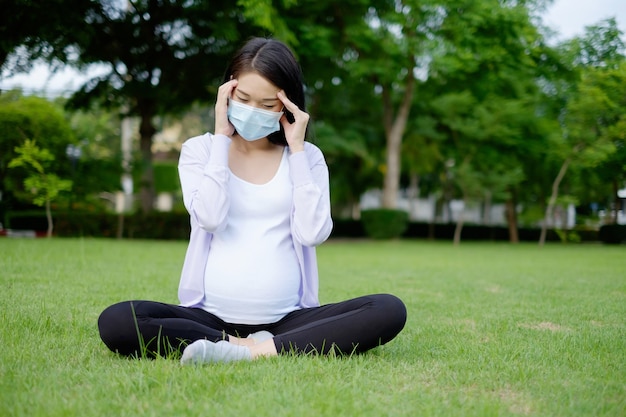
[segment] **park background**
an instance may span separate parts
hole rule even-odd
[[[624,240],[626,193],[626,92],[626,64],[623,32],[616,18],[621,7],[568,38],[543,22],[552,1],[432,1],[331,2],[262,1],[215,4],[204,2],[59,2],[46,14],[31,2],[14,2],[5,15],[2,69],[3,84],[44,64],[52,73],[70,70],[84,79],[71,90],[3,89],[0,98],[0,221],[4,235],[53,233],[62,236],[95,236],[185,238],[189,230],[175,167],[182,141],[212,129],[212,106],[227,58],[249,36],[274,36],[292,46],[305,72],[308,107],[312,117],[309,138],[323,150],[330,168],[335,237],[418,237],[460,239],[593,241],[618,243]]]

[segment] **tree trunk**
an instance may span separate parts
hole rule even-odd
[[[0,53],[0,68],[4,68],[4,66],[8,57],[9,54],[6,49],[3,48]],[[0,95],[2,94],[2,90],[0,90]]]
[[[117,225],[116,238],[118,239],[122,239],[123,237],[124,232],[125,214],[124,212],[119,212],[118,215],[118,221]]]
[[[49,199],[46,199],[46,205],[45,203],[47,221],[48,223],[47,234],[47,238],[51,238],[52,237],[53,229],[53,221],[51,213],[51,203]]]
[[[456,246],[460,245],[461,239],[461,235],[464,224],[464,215],[466,203],[466,199],[464,197],[463,202],[463,207],[459,214],[456,224],[453,241],[454,246]]]
[[[153,113],[150,111],[142,111],[141,115],[140,132],[140,147],[142,162],[142,170],[140,192],[141,209],[144,214],[153,211],[155,197],[154,176],[152,161],[152,151],[151,147],[153,138],[156,130],[152,123]]]
[[[436,236],[436,226],[441,206],[441,198],[435,198],[435,202],[433,206],[432,218],[428,226],[428,240],[435,240]]]
[[[402,140],[408,120],[415,86],[415,80],[412,69],[409,69],[407,76],[405,89],[401,104],[395,117],[391,98],[391,86],[383,86],[383,115],[385,128],[386,142],[386,170],[384,175],[384,179],[382,199],[382,207],[392,209],[397,207],[397,198],[398,194],[401,170],[401,157],[400,159]]]
[[[547,225],[550,218],[551,218],[558,195],[559,189],[560,184],[566,172],[571,161],[571,157],[565,160],[561,167],[559,172],[552,185],[552,192],[546,210],[539,241],[539,245],[543,246],[545,243],[547,231]]]
[[[611,224],[617,224],[618,217],[618,213],[621,208],[621,200],[618,195],[619,189],[618,182],[615,178],[612,182],[613,190],[613,197],[612,206],[609,211],[610,221]]]
[[[121,126],[121,143],[122,165],[122,174],[120,180],[121,180],[123,195],[123,206],[120,212],[125,213],[131,211],[134,205],[133,202],[134,188],[132,172],[132,168],[133,126],[133,118],[127,116],[122,119]]]
[[[417,173],[410,173],[410,181],[407,196],[409,199],[409,205],[410,211],[409,215],[411,219],[412,214],[417,212],[418,200],[420,194],[419,189],[419,184],[420,178]]]
[[[515,199],[512,195],[506,202],[505,212],[506,216],[509,235],[509,239],[510,243],[519,243],[519,237],[517,223],[516,204]]]
[[[487,190],[486,193],[484,201],[483,212],[483,217],[482,221],[483,225],[490,226],[491,226],[492,221],[491,221],[492,199],[492,195],[491,191]]]
[[[382,200],[382,207],[387,208],[397,208],[397,199],[399,187],[400,171],[400,150],[402,137],[400,132],[395,132],[387,137],[386,156],[386,169],[384,177]]]

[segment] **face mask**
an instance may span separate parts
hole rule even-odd
[[[243,138],[248,141],[254,141],[265,137],[272,133],[280,130],[280,125],[279,121],[284,112],[277,112],[260,109],[235,101],[231,99],[229,103],[227,115],[229,120],[233,125],[237,133]]]

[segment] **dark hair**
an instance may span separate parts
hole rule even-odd
[[[302,110],[306,112],[302,70],[291,50],[283,43],[277,40],[262,38],[253,38],[246,42],[234,55],[224,75],[224,83],[235,77],[247,72],[256,72],[284,91],[287,97]],[[286,147],[287,143],[282,125],[279,131],[268,136],[269,141]],[[285,109],[285,113],[290,124],[294,121],[293,115]]]

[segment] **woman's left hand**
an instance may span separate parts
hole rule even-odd
[[[303,111],[286,97],[283,90],[277,93],[277,97],[284,105],[287,110],[293,114],[294,118],[294,123],[289,123],[285,114],[281,117],[280,121],[283,127],[288,145],[292,153],[302,151],[304,150],[304,144],[307,126],[310,118],[309,114]]]

